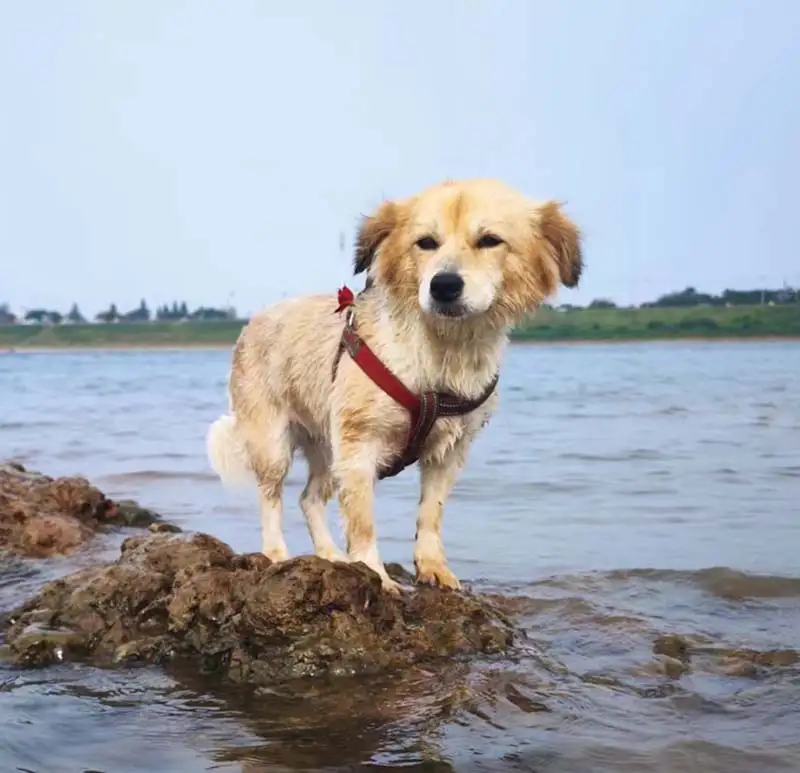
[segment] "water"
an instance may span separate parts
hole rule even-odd
[[[800,388],[800,342],[514,346],[501,379],[501,409],[479,438],[445,514],[445,543],[453,570],[476,588],[510,597],[530,640],[514,659],[472,665],[450,664],[444,673],[347,683],[293,685],[260,695],[153,668],[115,671],[70,664],[33,672],[0,667],[0,767],[1,771],[76,772],[339,770],[397,765],[420,771],[527,770],[547,773],[800,771],[800,670],[796,664],[743,677],[720,667],[714,648],[800,649]],[[48,474],[83,473],[113,497],[134,497],[183,527],[211,532],[241,550],[257,550],[260,532],[254,497],[227,493],[206,467],[203,439],[207,424],[226,408],[227,351],[189,351],[8,354],[0,357],[0,457],[12,456]],[[380,485],[376,510],[383,558],[410,564],[418,480],[415,470]],[[0,610],[7,609],[57,574],[115,554],[120,538],[116,535],[76,559],[13,563],[0,571]],[[713,652],[693,658],[689,672],[675,679],[665,674],[651,648],[657,636],[672,633],[689,636]],[[310,550],[297,500],[306,470],[299,459],[286,488],[286,537],[293,554]]]

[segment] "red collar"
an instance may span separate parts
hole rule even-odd
[[[339,361],[343,352],[347,351],[351,358],[378,387],[409,411],[411,420],[406,448],[390,467],[379,471],[378,478],[392,477],[418,460],[425,442],[437,418],[441,416],[456,416],[468,414],[481,406],[492,395],[500,375],[496,375],[481,395],[474,399],[466,399],[449,393],[428,391],[418,395],[410,391],[382,362],[356,332],[354,317],[354,296],[351,290],[345,286],[338,291],[338,306],[335,313],[346,311],[346,320],[339,348],[333,364],[333,378],[335,379]]]

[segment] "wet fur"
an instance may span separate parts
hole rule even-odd
[[[354,273],[367,273],[368,292],[357,298],[355,309],[358,332],[389,368],[413,391],[441,390],[472,398],[480,396],[499,368],[509,329],[556,292],[559,284],[574,288],[580,278],[582,261],[579,231],[556,202],[536,203],[493,179],[438,184],[406,200],[386,202],[362,221],[355,244]],[[282,532],[282,487],[296,450],[309,461],[309,477],[300,501],[317,555],[334,560],[363,561],[379,573],[387,590],[398,590],[385,571],[378,552],[373,515],[373,495],[377,469],[403,450],[409,423],[407,411],[390,399],[345,354],[333,381],[331,370],[344,323],[333,294],[284,300],[254,316],[242,332],[234,350],[229,387],[230,413],[212,424],[207,438],[211,465],[227,483],[253,479],[259,488],[264,553],[276,561],[288,556]],[[460,584],[447,565],[441,539],[442,508],[465,462],[469,444],[497,406],[496,393],[480,408],[467,416],[438,419],[426,442],[420,462],[421,486],[414,554],[418,581],[452,587]],[[469,314],[457,319],[432,313],[427,291],[430,276],[441,268],[459,271],[465,282],[463,301]],[[348,554],[337,548],[325,521],[325,504],[338,492]],[[489,249],[477,246],[481,234],[492,234],[502,241]],[[436,239],[437,250],[422,250],[416,243],[425,235]]]

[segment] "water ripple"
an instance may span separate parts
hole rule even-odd
[[[800,649],[800,578],[797,567],[800,390],[800,343],[772,345],[698,344],[511,347],[501,386],[501,409],[476,442],[444,514],[444,542],[453,568],[473,590],[491,594],[519,621],[527,639],[512,657],[471,666],[454,662],[444,671],[331,684],[302,684],[260,693],[215,683],[199,675],[145,668],[114,671],[68,666],[36,672],[0,668],[1,755],[9,770],[187,771],[351,770],[403,765],[409,771],[685,772],[800,771],[797,719],[800,673],[791,653]],[[260,528],[256,492],[227,492],[208,470],[203,444],[207,424],[226,408],[227,351],[68,353],[0,358],[0,409],[3,452],[51,474],[84,474],[114,494],[135,497],[188,527],[210,531],[240,550],[259,549]],[[410,562],[420,484],[416,472],[380,484],[375,518],[384,559]],[[5,561],[0,568],[0,613],[34,593],[44,582],[116,552],[120,534],[87,555],[46,563]],[[286,481],[284,522],[291,552],[307,552],[311,546],[297,501],[306,476],[300,461]],[[669,655],[656,646],[670,636],[686,644]],[[328,517],[340,521],[334,501]]]

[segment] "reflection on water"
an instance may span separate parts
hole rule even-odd
[[[114,671],[67,665],[35,672],[0,667],[0,769],[41,773],[175,771],[349,770],[356,766],[402,765],[418,771],[531,770],[558,773],[609,771],[797,771],[800,767],[800,666],[794,650],[800,649],[800,529],[796,517],[800,478],[800,348],[800,343],[659,344],[512,347],[501,385],[501,409],[479,439],[445,516],[445,541],[454,569],[477,589],[497,595],[528,635],[512,658],[376,679],[295,683],[260,692],[213,683],[194,674],[143,668]],[[135,497],[185,527],[209,531],[244,551],[260,544],[253,496],[226,493],[207,469],[202,441],[207,423],[226,408],[227,351],[8,354],[0,359],[0,456],[13,456],[47,473],[83,473],[115,497]],[[409,563],[413,538],[416,473],[380,484],[377,525],[385,559]],[[75,566],[114,555],[119,535],[75,559],[47,563],[7,562],[0,570],[0,610],[7,610],[46,580]],[[293,552],[306,552],[310,544],[296,502],[305,473],[299,461],[287,488],[287,537]]]

